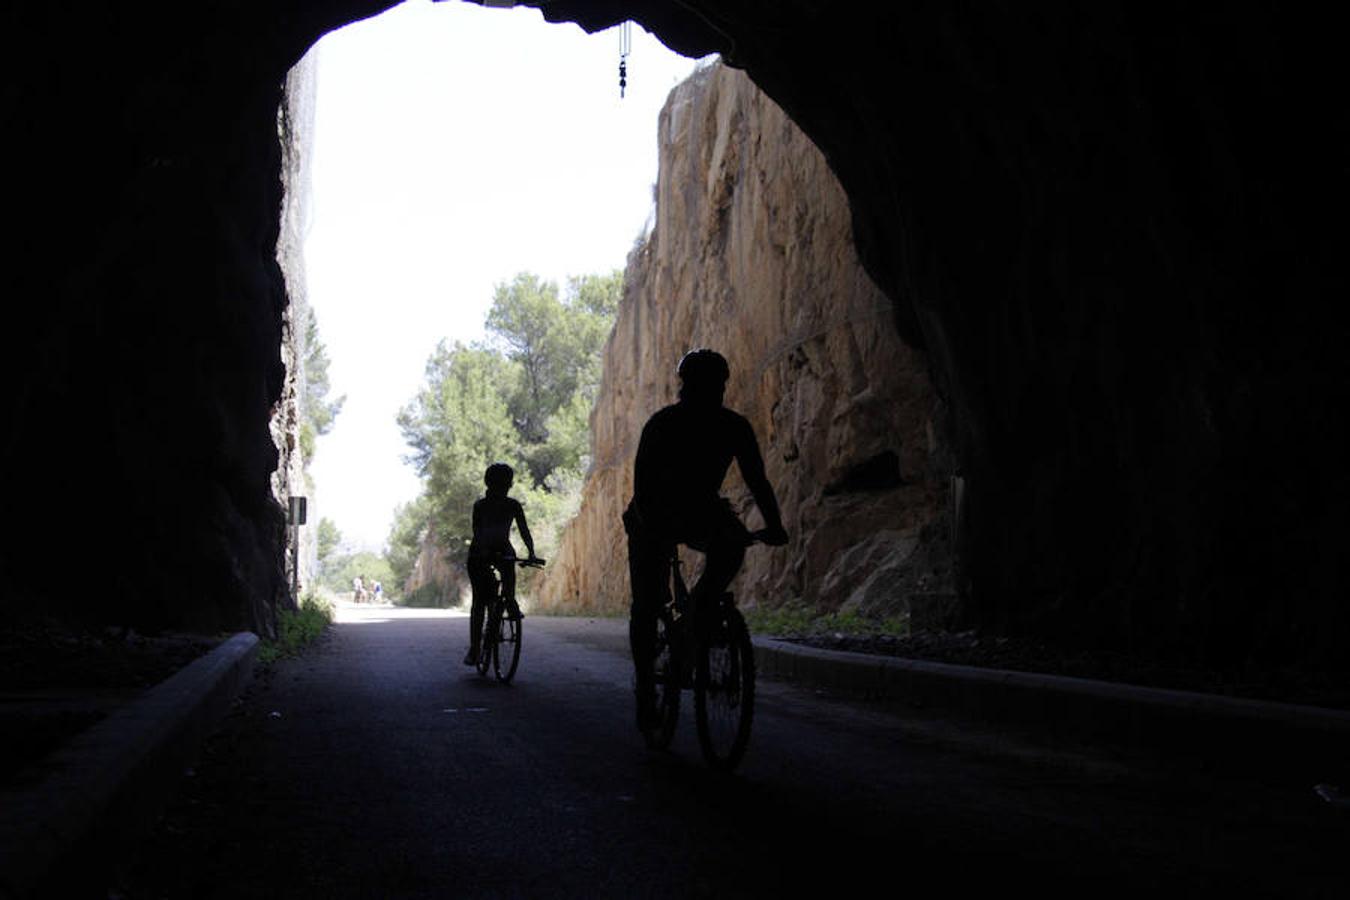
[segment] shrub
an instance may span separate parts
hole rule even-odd
[[[399,601],[402,606],[418,608],[448,608],[453,605],[447,592],[442,586],[432,583],[428,583],[407,594]]]
[[[293,656],[315,640],[333,620],[334,608],[330,599],[312,591],[303,597],[298,610],[282,610],[278,617],[277,639],[273,641],[264,641],[259,651],[259,660],[266,665],[280,658]]]

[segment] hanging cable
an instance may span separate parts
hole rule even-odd
[[[619,36],[620,40],[619,84],[621,100],[624,96],[627,83],[627,58],[631,50],[631,21],[624,21],[620,26]]]

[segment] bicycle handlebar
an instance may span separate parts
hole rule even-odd
[[[538,557],[521,558],[502,554],[493,554],[485,558],[496,566],[504,565],[514,562],[521,567],[542,568],[545,564],[546,560]]]

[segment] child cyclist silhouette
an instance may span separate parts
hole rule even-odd
[[[486,605],[496,589],[493,568],[499,574],[509,617],[520,618],[522,614],[515,598],[515,550],[509,539],[512,523],[516,525],[527,550],[530,562],[537,559],[533,542],[521,504],[507,495],[514,481],[514,471],[508,464],[497,462],[487,467],[484,477],[486,495],[475,502],[472,511],[473,536],[470,544],[467,566],[472,592],[470,627],[470,648],[464,660],[465,665],[475,665],[478,660],[483,619]]]

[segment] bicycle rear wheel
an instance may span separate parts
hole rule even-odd
[[[729,596],[723,598],[715,612],[713,621],[697,641],[696,668],[694,687],[696,722],[700,745],[705,761],[714,768],[729,771],[740,762],[748,746],[754,709],[755,670],[752,644],[743,618],[732,604]]]
[[[501,616],[499,606],[495,603],[490,603],[484,614],[483,629],[480,644],[480,651],[477,661],[477,670],[480,675],[486,676],[496,649],[496,638],[499,628],[498,622]]]
[[[521,653],[522,624],[521,620],[499,615],[498,619],[499,625],[493,647],[493,666],[497,679],[503,683],[509,683],[517,669]]]
[[[650,749],[665,749],[670,745],[675,732],[679,714],[681,686],[678,664],[674,654],[675,625],[668,612],[662,611],[657,619],[653,661],[653,678],[656,694],[656,713],[649,726],[643,729],[643,736]]]

